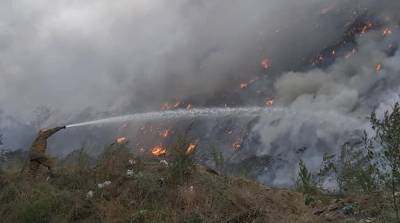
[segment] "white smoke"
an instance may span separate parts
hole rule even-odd
[[[251,132],[260,136],[263,145],[252,151],[257,155],[281,156],[292,164],[278,170],[273,178],[268,175],[264,181],[273,184],[284,184],[293,178],[298,157],[295,151],[300,147],[310,148],[302,155],[314,170],[325,151],[335,151],[349,133],[368,125],[365,117],[373,111],[383,112],[399,99],[400,54],[391,55],[387,53],[390,44],[396,45],[400,37],[396,27],[400,2],[396,0],[333,0],[329,1],[311,0],[223,0],[219,1],[159,0],[80,1],[62,0],[2,0],[0,6],[0,128],[5,134],[4,143],[17,148],[27,145],[34,135],[32,127],[101,118],[108,116],[158,110],[161,104],[172,99],[197,99],[207,105],[208,100],[218,97],[221,89],[227,90],[237,87],[238,80],[248,80],[260,74],[264,75],[261,81],[254,84],[262,91],[274,97],[276,106],[285,108],[283,111],[263,116]],[[383,37],[381,30],[364,33],[356,39],[356,52],[348,58],[340,55],[330,66],[309,69],[310,58],[318,55],[321,50],[337,42],[355,19],[365,14],[369,15],[392,28],[393,34]],[[42,122],[32,124],[36,108],[42,106],[50,108],[50,117],[41,118]],[[266,57],[273,61],[269,71],[260,70],[260,61]],[[241,92],[237,94],[249,105],[254,105],[254,95],[249,96]],[[236,95],[223,101],[219,100],[217,107],[236,99]],[[376,72],[376,64],[382,64],[382,71]]]
[[[77,113],[87,108],[102,112],[122,112],[131,107],[148,110],[158,108],[161,103],[172,98],[190,97],[201,94],[210,97],[217,89],[238,78],[246,79],[259,69],[259,62],[265,57],[270,57],[276,69],[288,69],[295,64],[300,65],[302,56],[315,53],[326,44],[338,38],[344,30],[344,24],[354,16],[352,10],[358,8],[357,3],[345,4],[348,9],[332,20],[321,15],[321,10],[337,3],[338,10],[342,10],[342,0],[326,3],[314,0],[290,1],[271,0],[267,1],[256,0],[250,1],[194,1],[183,0],[163,1],[159,0],[153,1],[136,0],[132,1],[74,1],[60,0],[52,1],[40,0],[35,2],[20,0],[5,0],[0,3],[1,74],[0,91],[0,102],[2,109],[19,117],[32,118],[29,114],[39,106],[46,106],[67,114]]]
[[[282,167],[271,169],[275,174],[271,177],[271,173],[260,176],[261,180],[267,183],[278,185],[290,185],[296,177],[297,163],[300,158],[304,159],[309,168],[314,171],[318,170],[324,153],[335,154],[339,151],[340,146],[352,138],[354,133],[360,130],[369,130],[369,121],[368,116],[374,111],[380,114],[387,110],[399,99],[400,91],[400,80],[398,76],[400,72],[400,64],[399,51],[394,55],[388,55],[387,51],[400,40],[399,30],[393,30],[391,36],[386,38],[380,30],[362,34],[357,40],[357,51],[349,57],[338,58],[335,63],[324,69],[314,69],[304,72],[290,72],[282,74],[274,83],[277,104],[299,111],[309,112],[309,117],[298,115],[287,117],[283,115],[279,117],[266,116],[255,127],[254,131],[259,131],[262,141],[266,146],[257,152],[277,157],[280,153],[288,164]],[[298,149],[303,147],[307,148],[304,154],[297,154]],[[278,124],[272,126],[268,123],[279,118]],[[317,111],[321,112],[325,115],[313,115]],[[318,144],[319,140],[323,140],[325,144]],[[376,68],[380,63],[381,69]],[[359,121],[348,122],[352,119]]]

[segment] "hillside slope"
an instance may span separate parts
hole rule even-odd
[[[195,165],[189,156],[177,161],[168,163],[157,158],[142,159],[136,158],[122,149],[107,151],[94,167],[86,163],[85,156],[75,162],[58,166],[56,176],[46,180],[45,176],[35,179],[30,179],[18,173],[0,173],[0,216],[6,222],[321,222],[309,207],[305,206],[302,194],[284,189],[274,189],[246,179],[235,177],[220,176],[211,170],[199,165]]]

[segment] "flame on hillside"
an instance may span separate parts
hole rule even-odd
[[[187,147],[185,154],[186,152],[186,155],[188,155],[192,153],[193,153],[193,152],[195,149],[197,145],[192,143]]]
[[[160,156],[166,155],[167,151],[168,150],[160,146],[158,146],[154,147],[151,151],[151,153],[155,156],[159,157]]]
[[[116,139],[116,143],[119,144],[123,144],[127,142],[127,138],[125,137],[119,137]]]

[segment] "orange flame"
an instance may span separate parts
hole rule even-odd
[[[175,101],[177,102],[169,103],[167,102],[161,105],[161,109],[164,110],[168,110],[177,108],[181,105],[181,101],[177,100]]]
[[[153,148],[151,152],[153,155],[159,157],[157,156],[161,156],[166,155],[167,151],[166,149],[160,146],[157,146]]]
[[[176,102],[173,107],[176,108],[180,106],[181,102],[180,101],[176,101]]]
[[[261,61],[261,66],[265,69],[269,69],[270,68],[272,64],[270,59],[268,58],[266,58]]]
[[[368,26],[365,25],[362,29],[361,33],[363,34],[367,32],[368,30]]]
[[[240,86],[241,89],[243,89],[247,88],[249,83],[241,83]]]
[[[267,99],[265,103],[266,106],[269,107],[273,106],[274,104],[274,99]]]
[[[195,149],[197,145],[192,143],[190,144],[189,145],[186,150],[186,153],[184,154],[188,155],[192,153]]]
[[[380,72],[382,68],[382,64],[378,63],[380,64],[376,64],[375,68],[376,72]]]
[[[171,130],[168,129],[164,130],[164,131],[160,133],[160,136],[164,138],[168,137],[170,135],[170,131]]]
[[[171,108],[170,107],[169,103],[165,103],[161,105],[161,109],[163,110],[167,110]]]
[[[391,34],[392,34],[392,30],[389,28],[385,28],[383,31],[383,36],[387,36]]]
[[[365,34],[367,32],[372,28],[373,28],[374,24],[370,21],[368,21],[366,25],[364,25],[361,31],[361,34]]]
[[[243,89],[247,88],[248,86],[259,79],[257,76],[256,78],[254,78],[250,80],[247,82],[243,82],[240,84],[240,88]]]
[[[239,141],[235,142],[232,144],[233,149],[235,150],[239,150],[241,147],[241,142]]]
[[[122,144],[126,143],[127,139],[126,137],[119,137],[116,139],[116,143],[118,144]]]

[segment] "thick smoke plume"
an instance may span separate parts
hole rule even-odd
[[[315,170],[324,152],[335,152],[341,144],[351,139],[361,129],[367,128],[367,116],[373,111],[383,112],[399,99],[400,80],[397,76],[400,70],[400,54],[397,49],[399,39],[398,14],[400,3],[396,0],[335,0],[329,1],[311,0],[191,1],[187,0],[79,1],[56,0],[50,1],[5,0],[0,2],[0,126],[6,148],[26,148],[39,127],[83,121],[117,115],[159,110],[162,104],[179,100],[196,107],[253,106],[264,105],[266,99],[274,99],[274,106],[282,108],[282,112],[264,115],[256,119],[218,122],[207,120],[190,125],[190,132],[204,144],[204,149],[213,142],[223,148],[225,143],[212,136],[221,129],[238,129],[242,149],[236,157],[240,160],[246,157],[268,155],[282,161],[259,174],[259,179],[268,184],[289,185],[296,173],[298,159],[302,158]],[[112,135],[106,130],[83,129],[78,133],[65,133],[62,138],[78,139],[53,141],[53,145],[59,149],[56,153],[66,153],[87,141],[105,140],[104,135]],[[261,66],[260,62],[267,58],[270,67]],[[135,132],[141,127],[135,124],[130,131]],[[168,122],[171,126],[179,124]]]

